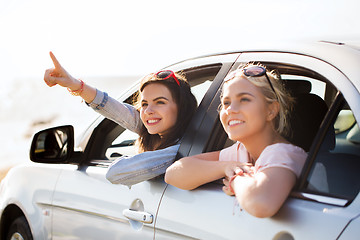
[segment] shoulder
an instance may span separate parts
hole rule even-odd
[[[298,176],[300,175],[303,166],[307,157],[307,153],[301,148],[291,144],[280,143],[274,144],[266,147],[256,163],[256,164],[260,171],[270,167],[280,167],[287,168],[292,171]]]
[[[243,144],[239,142],[237,142],[231,146],[220,151],[219,157],[219,161],[236,161],[240,162],[245,163],[249,162],[249,155],[247,150]]]
[[[307,156],[307,153],[301,148],[292,144],[288,143],[277,143],[268,146],[264,149],[263,153],[269,153],[278,152],[291,154],[295,154],[300,155]]]
[[[219,154],[219,161],[231,161],[232,158],[234,158],[234,154],[235,156],[240,143],[238,142],[235,143],[229,147],[222,149]]]

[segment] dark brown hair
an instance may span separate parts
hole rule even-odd
[[[166,132],[166,134],[161,137],[157,134],[150,134],[146,128],[143,124],[139,133],[139,137],[136,143],[139,149],[139,152],[151,151],[165,148],[175,144],[181,139],[197,107],[197,102],[195,96],[191,93],[191,88],[184,75],[180,73],[174,73],[179,82],[179,86],[173,77],[166,79],[159,78],[154,74],[149,75],[144,78],[143,79],[140,85],[139,92],[135,105],[138,110],[141,108],[140,101],[141,92],[143,91],[145,87],[153,83],[161,84],[168,88],[176,104],[178,109],[177,118],[175,125]]]

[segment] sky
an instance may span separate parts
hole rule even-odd
[[[360,1],[356,0],[275,0],[271,1],[263,0],[254,1],[232,0],[183,0],[179,1],[165,0],[134,0],[130,1],[116,0],[63,0],[59,1],[49,0],[0,0],[0,69],[1,75],[0,84],[5,88],[15,79],[42,79],[45,69],[52,67],[48,52],[53,51],[61,63],[74,76],[100,76],[143,75],[184,59],[206,54],[239,49],[248,43],[274,42],[300,40],[347,39],[360,38],[360,19],[358,15]]]

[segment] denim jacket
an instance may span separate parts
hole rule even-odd
[[[131,157],[123,156],[115,160],[108,169],[106,177],[109,181],[115,184],[121,184],[129,186],[129,187],[137,183],[148,180],[165,173],[166,169],[174,162],[180,143],[160,150],[144,152]],[[143,124],[141,120],[139,112],[132,105],[120,102],[110,97],[107,93],[98,90],[95,98],[92,102],[88,104],[93,109],[107,118],[117,123],[123,127],[138,134]]]
[[[129,187],[137,183],[147,180],[151,179],[165,173],[166,169],[173,163],[180,145],[181,144],[177,144],[166,148],[158,150],[145,152],[135,155],[131,157],[121,157],[114,161],[110,166],[107,171],[106,178],[111,182],[115,184],[121,184],[129,186]]]
[[[92,102],[88,104],[91,108],[105,117],[117,123],[123,127],[127,129],[136,133],[140,133],[139,132],[143,124],[140,118],[140,114],[139,113],[134,106],[126,103],[122,103],[116,100],[109,96],[106,92],[102,92],[97,89],[96,97]]]

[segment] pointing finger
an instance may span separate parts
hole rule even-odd
[[[56,68],[61,68],[61,65],[60,64],[53,53],[50,51],[50,56],[52,60],[55,67]]]

